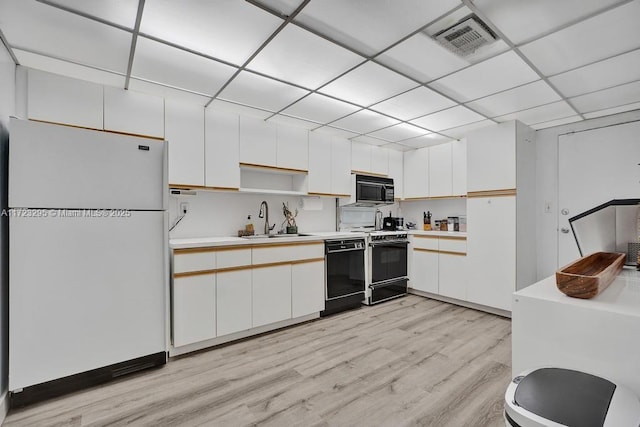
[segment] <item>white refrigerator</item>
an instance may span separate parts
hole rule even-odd
[[[167,152],[166,141],[37,122],[12,119],[10,124],[9,167],[9,389],[14,395],[47,382],[67,378],[83,379],[78,374],[97,370],[112,366],[111,375],[166,361],[168,281]]]

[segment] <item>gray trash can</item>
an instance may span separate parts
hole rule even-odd
[[[597,376],[578,371],[559,368],[541,368],[525,372],[513,379],[505,394],[505,418],[507,426],[520,427],[562,426],[579,427],[640,427],[640,401],[634,393],[623,386]]]

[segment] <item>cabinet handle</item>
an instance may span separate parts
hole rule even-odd
[[[565,227],[562,227],[560,231],[565,234],[568,234],[569,233],[569,229]]]

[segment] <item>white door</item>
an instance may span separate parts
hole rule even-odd
[[[437,294],[439,293],[439,265],[438,260],[439,254],[434,251],[415,249],[413,250],[412,273],[410,283],[412,288],[422,291]]]
[[[294,264],[291,266],[292,278],[291,284],[292,290],[292,317],[294,318],[310,314],[319,312],[325,309],[324,272],[324,260],[312,262]]]
[[[217,335],[221,336],[249,329],[252,327],[252,273],[251,269],[244,269],[242,270],[221,272],[217,273]]]
[[[252,269],[252,326],[256,327],[273,323],[291,318],[291,264],[268,267],[261,267]]]
[[[173,283],[172,314],[173,318],[172,326],[173,346],[178,347],[210,339],[216,338],[216,274],[205,274],[174,278]]]
[[[151,212],[131,211],[127,217],[58,216],[10,218],[10,250],[9,389],[13,390],[166,350],[165,305],[168,286],[166,262],[168,253],[165,212]]]
[[[572,217],[599,205],[614,199],[636,198],[640,197],[640,145],[637,140],[640,133],[640,122],[634,122],[619,125],[559,136],[558,190],[558,267],[563,266],[580,257],[579,251],[568,220]]]

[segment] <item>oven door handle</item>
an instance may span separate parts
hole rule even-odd
[[[382,288],[395,283],[400,282],[404,282],[409,281],[409,277],[407,276],[401,276],[399,277],[398,277],[382,281],[370,284],[369,287],[372,289]]]
[[[403,247],[408,246],[409,242],[407,241],[388,241],[384,242],[371,242],[369,245],[372,247]]]
[[[329,254],[337,253],[350,252],[359,251],[363,251],[366,249],[362,248],[350,248],[348,249],[329,250],[328,249],[326,253]]]

